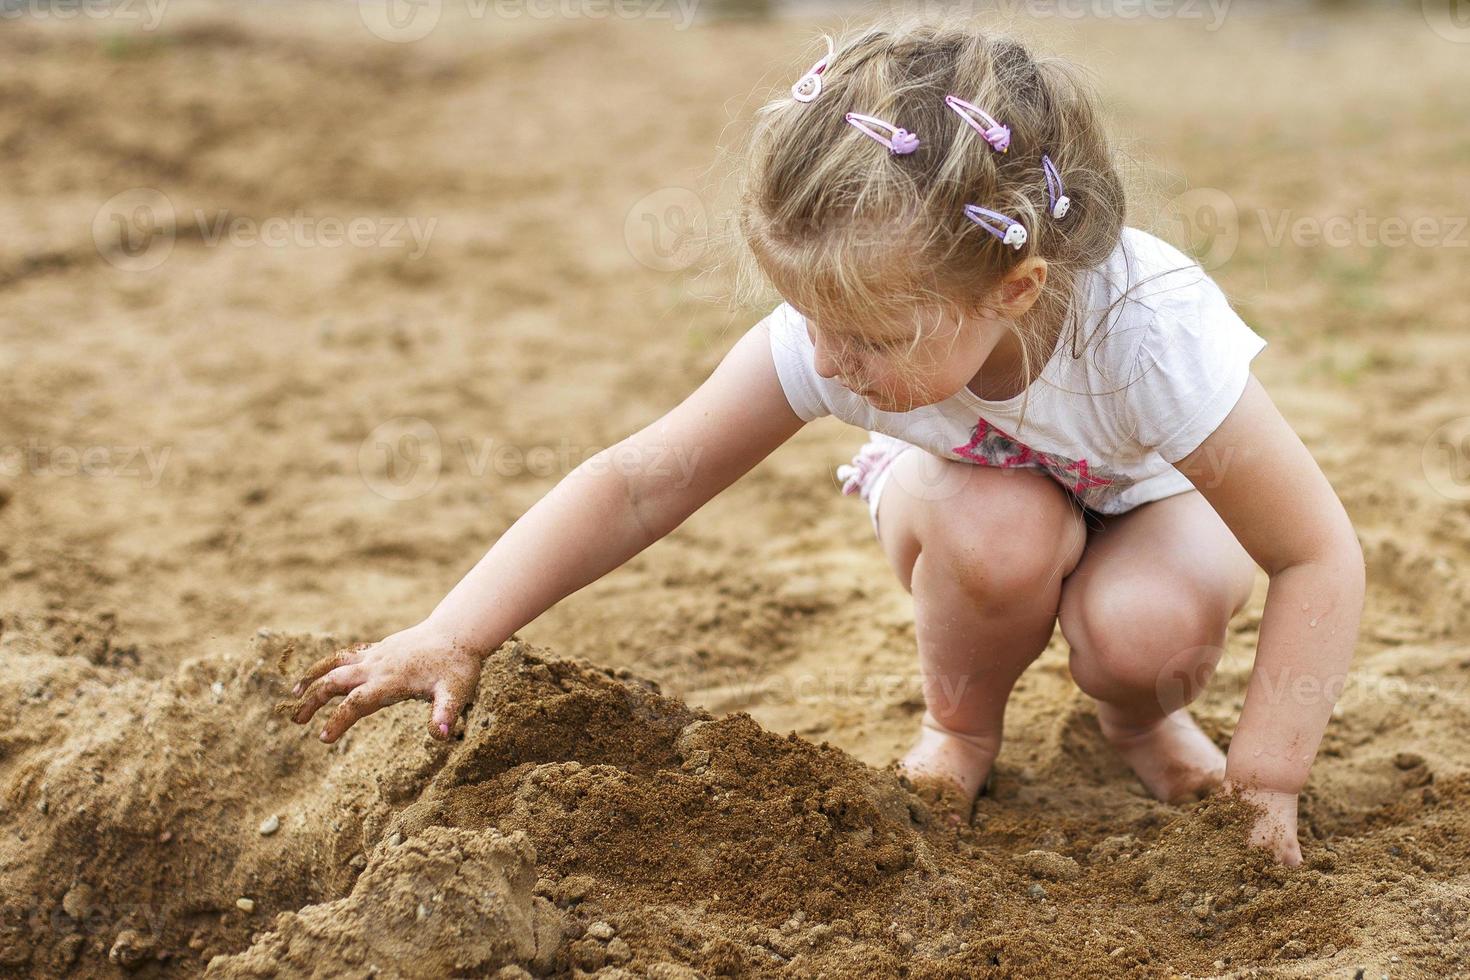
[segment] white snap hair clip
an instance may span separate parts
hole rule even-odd
[[[826,55],[813,64],[791,89],[792,97],[800,102],[807,103],[814,101],[820,94],[822,89],[822,74],[828,67],[835,54],[832,38],[824,35],[828,50]]]
[[[1047,155],[1042,155],[1042,162],[1047,188],[1049,203],[1048,211],[1053,218],[1059,220],[1065,217],[1070,207],[1070,199],[1065,195],[1063,186],[1058,170]]]
[[[1019,222],[998,212],[972,204],[966,204],[963,209],[967,218],[1007,245],[1019,250],[1024,246],[1028,239],[1026,228]]]

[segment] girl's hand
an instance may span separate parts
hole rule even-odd
[[[1240,787],[1239,792],[1240,797],[1263,808],[1248,838],[1249,846],[1265,848],[1272,852],[1277,861],[1289,867],[1299,866],[1303,860],[1297,836],[1297,820],[1298,794],[1254,788]],[[1232,786],[1228,779],[1221,788],[1222,793],[1230,793]]]
[[[461,710],[476,692],[481,673],[482,659],[472,650],[455,643],[422,623],[372,644],[361,644],[338,652],[311,665],[292,691],[301,700],[291,716],[294,722],[305,725],[332,697],[346,695],[328,718],[319,738],[329,744],[335,742],[358,720],[389,704],[408,699],[433,701],[430,723],[432,736],[446,741]]]

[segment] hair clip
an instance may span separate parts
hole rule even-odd
[[[824,35],[828,49],[827,54],[814,63],[802,77],[791,88],[792,97],[800,102],[807,103],[814,101],[823,89],[821,75],[828,67],[835,54],[832,38]]]
[[[1049,202],[1049,212],[1054,219],[1061,219],[1065,217],[1070,207],[1070,200],[1064,193],[1063,185],[1059,174],[1055,166],[1047,155],[1042,155],[1042,164],[1046,180]]]
[[[986,112],[974,105],[953,95],[946,95],[945,103],[958,114],[960,118],[977,131],[995,151],[1005,153],[1010,145],[1011,131],[1007,126],[1002,125]]]
[[[892,154],[903,155],[913,153],[921,142],[917,136],[902,128],[872,116],[848,111],[844,117],[846,121],[870,137],[888,147]],[[875,126],[890,131],[892,135],[885,135],[871,127]]]
[[[1006,244],[1017,250],[1021,249],[1027,240],[1027,231],[1021,223],[997,212],[971,204],[965,204],[964,209],[965,216]]]

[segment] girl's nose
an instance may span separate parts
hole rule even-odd
[[[840,366],[829,344],[818,338],[814,344],[814,368],[820,376],[827,379],[835,378],[840,373]]]

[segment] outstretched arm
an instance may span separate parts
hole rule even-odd
[[[1255,659],[1241,715],[1227,757],[1226,781],[1265,808],[1251,842],[1272,849],[1280,860],[1293,865],[1302,861],[1296,835],[1297,802],[1335,703],[1343,691],[1358,632],[1365,591],[1365,568],[1362,550],[1346,512],[1322,471],[1253,375],[1239,401],[1225,421],[1195,450],[1173,465],[1190,478],[1270,579]]]
[[[805,424],[790,407],[776,374],[766,326],[762,323],[746,332],[702,385],[659,420],[583,462],[517,520],[423,622],[377,643],[342,651],[311,666],[296,688],[302,702],[292,718],[303,725],[333,696],[347,695],[325,724],[321,739],[332,743],[359,719],[387,704],[411,698],[432,700],[431,731],[446,739],[457,715],[478,686],[481,659],[559,600],[612,571],[661,538],[786,441]]]

